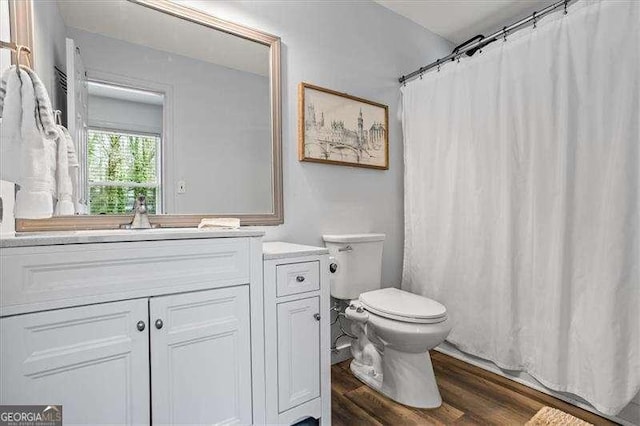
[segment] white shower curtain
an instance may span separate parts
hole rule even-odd
[[[540,21],[536,28],[524,29],[490,45],[473,57],[444,65],[403,88],[403,120],[405,147],[405,242],[403,288],[444,302],[454,324],[448,340],[462,350],[492,361],[504,368],[527,371],[548,387],[581,396],[604,414],[617,414],[640,389],[639,189],[640,181],[640,1],[581,1],[569,7],[569,14],[556,13]]]

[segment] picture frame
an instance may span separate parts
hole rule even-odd
[[[298,94],[298,152],[300,161],[388,170],[389,166],[388,122],[388,106],[379,103],[303,82],[300,82]]]

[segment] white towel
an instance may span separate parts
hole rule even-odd
[[[203,218],[198,226],[198,229],[218,228],[225,229],[236,229],[240,228],[240,218]]]
[[[46,139],[55,139],[57,151],[55,157],[55,178],[56,182],[54,215],[72,215],[76,212],[77,198],[77,178],[74,191],[73,181],[71,177],[72,173],[77,177],[79,165],[76,154],[74,145],[70,135],[66,128],[56,124],[51,102],[45,86],[35,72],[28,68],[23,68],[28,74],[33,84],[36,104],[35,116],[37,125]]]
[[[53,210],[53,202],[56,191],[56,145],[55,138],[59,136],[56,128],[52,133],[49,120],[52,116],[47,116],[47,108],[51,109],[50,102],[42,84],[34,73],[13,67],[5,74],[7,78],[3,85],[6,91],[0,91],[0,96],[4,97],[2,103],[2,121],[3,145],[7,142],[11,145],[7,148],[13,155],[7,159],[19,164],[19,172],[16,181],[21,187],[16,195],[15,218],[38,219],[51,217]],[[15,160],[18,151],[20,161]],[[19,146],[19,151],[15,146],[16,142]]]
[[[20,125],[22,113],[22,109],[20,105],[21,93],[21,86],[14,69],[10,68],[3,73],[0,88],[0,116],[1,120],[0,129],[0,179],[12,182],[17,182],[20,177],[20,168],[21,146]],[[14,80],[9,86],[7,84],[10,74]],[[4,105],[8,105],[7,109]]]
[[[81,206],[80,202],[79,187],[79,163],[74,142],[68,130],[64,126],[59,126],[63,133],[66,139],[67,154],[68,162],[68,173],[71,184],[71,199],[74,204],[74,211],[76,214],[81,213],[79,206]]]
[[[75,206],[73,200],[73,187],[69,172],[69,154],[68,147],[69,141],[66,136],[64,126],[58,126],[58,137],[56,140],[57,147],[56,164],[56,194],[57,200],[54,211],[54,215],[58,216],[67,215],[73,215],[75,212]]]

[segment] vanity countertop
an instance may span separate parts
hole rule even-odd
[[[195,239],[243,237],[260,237],[264,235],[263,231],[248,227],[237,229],[208,229],[204,230],[195,228],[164,228],[140,230],[99,230],[17,233],[15,237],[4,237],[0,239],[0,248],[56,245],[125,242]]]
[[[265,242],[263,245],[263,259],[266,260],[287,258],[329,254],[328,248],[288,243],[286,242]]]

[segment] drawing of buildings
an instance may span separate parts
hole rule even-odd
[[[353,122],[354,128],[350,128],[343,120],[331,120],[330,125],[325,125],[325,118],[324,111],[319,111],[320,117],[316,118],[318,113],[313,103],[308,103],[305,117],[305,134],[307,150],[320,150],[320,156],[325,159],[358,162],[370,162],[385,155],[382,149],[386,136],[386,129],[382,123],[374,122],[367,130],[365,127],[363,114],[361,109]]]

